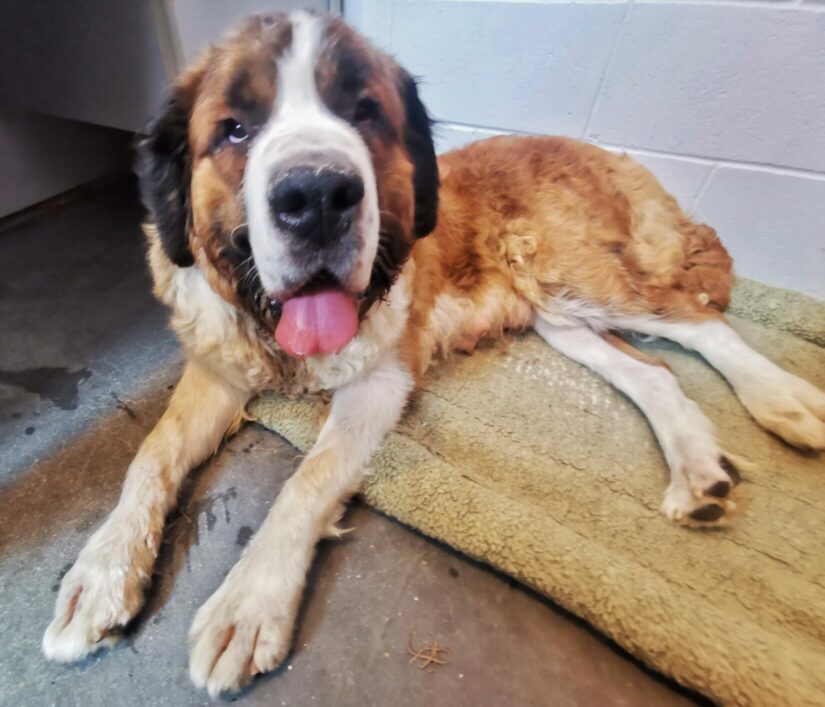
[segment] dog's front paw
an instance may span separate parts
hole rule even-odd
[[[270,671],[277,667],[288,654],[301,586],[288,586],[285,578],[242,559],[230,573],[222,585],[198,611],[190,632],[190,676],[196,686],[206,688],[213,698],[222,692],[235,692],[248,683],[254,675]]]
[[[150,576],[157,550],[157,542],[153,537],[137,534],[126,524],[110,518],[90,539],[71,569],[63,578],[59,589],[54,616],[43,637],[42,648],[47,659],[63,662],[75,661],[116,642],[119,630],[138,612],[143,603],[143,589]]]

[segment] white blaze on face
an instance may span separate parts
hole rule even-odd
[[[300,166],[305,159],[312,167],[324,167],[323,159],[328,158],[332,167],[349,167],[363,179],[365,194],[353,226],[360,235],[360,249],[347,281],[342,284],[355,294],[368,286],[378,242],[379,219],[376,180],[369,151],[356,130],[329,110],[318,95],[315,73],[325,22],[323,18],[299,11],[291,14],[292,40],[290,47],[277,60],[277,95],[272,115],[252,145],[245,171],[244,190],[252,252],[265,290],[271,293],[278,293],[300,276],[291,260],[287,234],[281,232],[274,223],[268,201],[268,194],[279,173],[288,168]]]

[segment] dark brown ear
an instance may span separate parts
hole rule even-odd
[[[415,80],[409,74],[402,70],[400,79],[401,83],[400,90],[405,106],[406,122],[405,145],[414,166],[413,178],[415,199],[414,230],[416,238],[424,237],[434,230],[437,220],[439,180],[437,163],[431,130],[432,122],[424,106],[419,98]]]
[[[137,144],[137,170],[142,199],[151,220],[157,229],[164,252],[174,264],[180,267],[188,267],[194,264],[194,259],[188,244],[188,232],[191,221],[190,186],[191,164],[188,135],[190,101],[181,90],[174,90],[164,105],[160,114],[148,127],[148,135]]]

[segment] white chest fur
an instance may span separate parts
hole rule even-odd
[[[358,334],[340,353],[312,358],[306,361],[308,372],[316,389],[325,390],[338,388],[372,365],[382,353],[397,345],[406,324],[411,294],[411,278],[405,269],[393,286],[386,301],[376,303],[362,323]]]
[[[410,300],[411,272],[402,272],[385,301],[376,303],[361,324],[358,334],[340,353],[297,361],[280,352],[273,343],[262,341],[260,331],[251,319],[227,302],[214,291],[198,266],[179,268],[171,265],[156,241],[150,251],[150,262],[155,280],[155,291],[159,298],[172,309],[171,324],[190,358],[196,358],[214,372],[237,386],[254,392],[269,389],[291,392],[333,390],[345,384],[373,365],[383,352],[396,346],[405,328]]]

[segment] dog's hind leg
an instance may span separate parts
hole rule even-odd
[[[587,326],[572,323],[568,325],[552,323],[539,312],[533,325],[536,332],[554,349],[594,371],[630,398],[646,416],[663,452],[670,469],[670,481],[662,506],[663,513],[671,520],[688,525],[722,524],[736,508],[729,496],[740,475],[719,447],[711,424],[695,403],[685,396],[673,374],[664,366],[649,363],[626,354]]]
[[[790,444],[802,449],[825,451],[825,393],[806,381],[787,372],[748,346],[731,326],[722,317],[705,318],[698,321],[674,321],[651,316],[632,318],[622,324],[625,329],[668,339],[700,354],[727,379],[742,403],[758,423]]]

